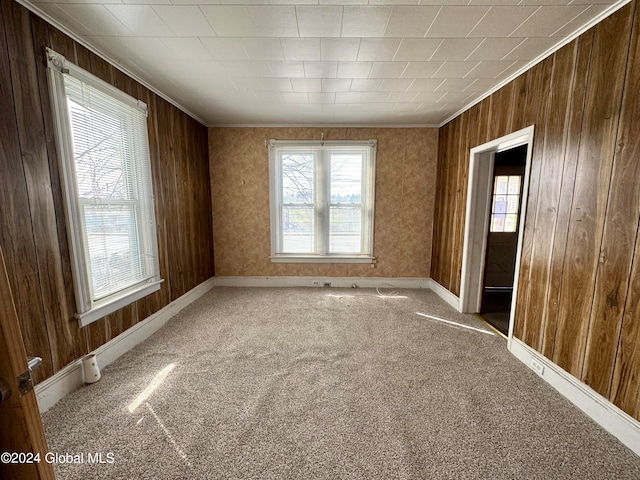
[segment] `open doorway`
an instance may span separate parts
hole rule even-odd
[[[489,217],[489,228],[486,245],[484,275],[480,312],[486,321],[506,336],[508,335],[516,261],[520,212],[528,145],[520,146],[496,152],[494,157],[493,184]]]
[[[485,288],[487,268],[487,260],[493,263],[493,254],[487,259],[491,233],[506,233],[504,232],[490,232],[492,213],[496,223],[512,229],[515,221],[515,232],[516,239],[514,260],[510,261],[514,272],[507,275],[506,268],[503,277],[511,276],[511,287],[495,280],[499,273],[492,266],[487,286],[503,287],[488,290],[492,293],[507,293],[508,307],[508,315],[504,315],[504,301],[499,302],[503,320],[502,331],[508,330],[509,342],[512,335],[515,304],[511,299],[516,298],[522,238],[526,205],[526,201],[519,201],[527,198],[534,128],[531,126],[474,148],[470,151],[470,161],[461,278],[459,310],[464,313],[479,313],[483,310],[493,309],[490,298],[485,298]],[[512,180],[511,189],[519,191],[517,214],[507,213],[507,207],[502,201],[508,202],[508,198],[500,199],[500,206],[494,198],[494,187],[496,187],[495,167],[498,163],[498,176],[506,177],[506,187],[509,191],[509,176],[521,176],[520,181]],[[520,166],[518,175],[508,175],[514,171],[508,163],[522,163],[522,161],[508,160],[512,156],[524,155],[524,167]],[[504,179],[500,179],[500,192],[504,186]],[[497,244],[494,250],[506,251]]]

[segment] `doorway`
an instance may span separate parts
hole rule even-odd
[[[464,313],[480,313],[482,309],[490,309],[490,299],[484,299],[487,254],[492,213],[498,213],[503,225],[507,222],[507,212],[495,212],[494,208],[495,164],[508,163],[505,159],[509,154],[505,153],[503,158],[502,152],[514,150],[519,154],[524,153],[524,171],[519,185],[520,199],[527,198],[533,143],[534,125],[471,149],[470,159],[462,265],[459,310]],[[512,229],[514,220],[516,225],[515,235],[517,239],[513,264],[512,283],[507,293],[509,298],[517,298],[518,275],[526,204],[523,200],[519,205],[517,217],[509,217],[509,224]],[[503,325],[502,330],[507,330],[508,341],[511,341],[515,308],[515,302],[510,302],[507,325]],[[502,175],[507,177],[507,191],[509,187],[509,175]],[[498,293],[500,288],[489,291]],[[493,283],[492,274],[488,282]],[[499,284],[495,287],[504,287]],[[501,204],[500,209],[505,205]]]
[[[489,229],[486,243],[484,275],[480,311],[481,316],[490,324],[504,335],[508,335],[516,261],[516,256],[523,184],[528,146],[527,144],[496,152],[494,156],[493,185],[491,196],[491,207],[489,213]]]

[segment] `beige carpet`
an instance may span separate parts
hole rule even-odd
[[[55,467],[59,479],[465,479],[640,479],[640,458],[595,424],[506,351],[505,339],[491,333],[477,318],[456,313],[430,291],[381,289],[381,296],[375,290],[322,288],[294,289],[216,288],[180,313],[162,330],[103,370],[103,379],[66,397],[43,416],[51,451],[85,455],[83,464],[60,464]],[[101,452],[106,463],[113,453],[113,463],[87,464],[86,452]],[[463,325],[455,325],[420,315],[416,312]]]

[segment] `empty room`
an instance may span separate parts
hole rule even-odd
[[[639,479],[640,469],[640,5],[631,0],[0,0],[0,479],[544,479]]]

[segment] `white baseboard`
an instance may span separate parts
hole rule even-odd
[[[429,288],[457,311],[460,311],[460,299],[451,292],[437,282],[431,278]]]
[[[560,393],[635,453],[640,456],[640,422],[627,414],[598,393],[551,361],[537,352],[517,338],[512,338],[509,349],[511,353],[540,376]],[[532,361],[536,362],[543,368],[541,373],[532,366]]]
[[[95,350],[99,367],[104,368],[132,348],[146,339],[163,326],[182,309],[210,290],[215,284],[215,278],[210,278],[150,316]],[[49,378],[35,386],[35,390],[41,414],[46,411],[66,395],[81,387],[84,383],[81,359],[77,359]]]
[[[359,288],[429,288],[430,284],[430,278],[410,277],[333,277],[311,276],[216,276],[216,286],[241,287],[323,287],[324,283],[330,283],[331,287],[350,288],[355,284]]]

